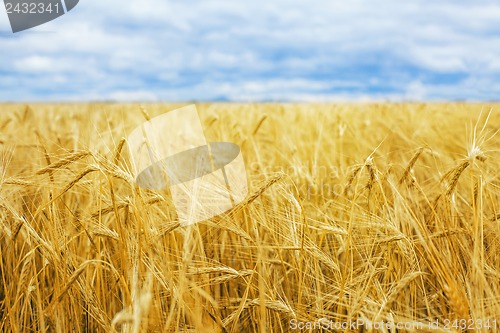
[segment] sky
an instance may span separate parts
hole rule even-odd
[[[402,1],[270,0],[237,1],[219,0],[81,0],[79,4],[67,14],[39,27],[12,34],[6,11],[0,6],[0,101],[228,101],[251,102],[275,101],[292,102],[365,101],[500,101],[500,1],[428,0]]]

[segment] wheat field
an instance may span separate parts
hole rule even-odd
[[[130,131],[148,118],[178,108],[181,104],[0,104],[0,330],[4,332],[341,332],[500,332],[500,163],[500,105],[451,103],[419,104],[197,104],[207,141],[229,141],[240,145],[246,166],[249,191],[247,199],[225,214],[190,226],[179,226],[168,194],[138,188],[131,174],[125,139]]]

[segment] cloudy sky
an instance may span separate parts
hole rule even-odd
[[[0,7],[0,101],[67,101],[108,100],[131,101],[254,101],[465,100],[485,101],[500,100],[500,1],[428,0],[402,1],[274,0],[232,1],[226,0],[80,0],[79,5],[67,14],[49,23],[24,32],[12,33],[6,11]]]

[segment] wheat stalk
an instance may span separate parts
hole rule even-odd
[[[41,169],[36,172],[36,175],[41,175],[48,172],[56,171],[69,164],[77,161],[87,156],[92,155],[90,151],[83,151],[85,152],[80,152],[74,153],[69,156],[54,163],[46,167]]]

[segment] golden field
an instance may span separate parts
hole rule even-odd
[[[247,169],[250,196],[227,214],[183,228],[177,222],[168,194],[140,189],[129,172],[125,137],[146,119],[181,106],[166,104],[137,104],[0,104],[0,332],[291,332],[347,331],[364,332],[498,332],[500,325],[500,105],[464,104],[197,104],[207,141],[229,141],[240,145]]]

